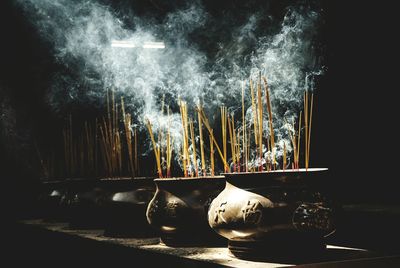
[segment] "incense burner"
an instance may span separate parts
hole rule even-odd
[[[303,170],[244,173],[225,173],[226,181],[225,189],[212,201],[208,214],[208,221],[210,226],[219,234],[229,240],[228,245],[231,254],[240,258],[255,259],[283,256],[304,256],[310,253],[314,254],[325,249],[324,238],[334,232],[335,228],[334,206],[321,192],[321,186],[327,174],[328,169],[308,169],[307,171]]]
[[[146,216],[146,209],[155,192],[154,178],[123,178],[119,179],[102,179],[100,182],[101,188],[107,191],[109,197],[105,203],[105,226],[104,235],[112,237],[146,237],[155,236],[153,229],[148,224]]]
[[[225,240],[218,236],[209,226],[207,222],[207,211],[212,200],[223,190],[225,183],[224,177],[206,177],[202,178],[185,178],[155,179],[156,187],[156,192],[147,209],[147,219],[151,226],[157,230],[161,237],[161,241],[167,245],[173,246],[206,245],[225,243]]]

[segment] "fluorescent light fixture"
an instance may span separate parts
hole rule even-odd
[[[131,48],[140,47],[147,49],[164,49],[165,47],[165,46],[164,42],[145,42],[142,44],[136,44],[132,41],[128,40],[112,40],[111,45],[111,47],[127,48]]]
[[[133,48],[137,46],[131,41],[127,41],[121,40],[123,41],[116,40],[112,40],[111,45],[111,47],[129,48]]]
[[[160,49],[164,49],[165,47],[165,46],[164,42],[144,42],[143,46],[142,46],[143,48]]]

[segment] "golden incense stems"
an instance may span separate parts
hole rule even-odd
[[[208,131],[211,136],[211,138],[214,143],[215,147],[216,147],[222,161],[224,165],[224,169],[228,170],[229,167],[226,160],[223,155],[219,146],[213,134],[212,128],[211,128],[208,120],[204,112],[204,110],[200,110],[202,119],[203,122],[205,127],[206,127]]]
[[[299,119],[298,132],[297,149],[297,159],[296,168],[299,169],[299,161],[300,145],[301,137],[300,133],[301,133],[302,115],[302,111],[300,111]]]
[[[187,177],[188,175],[188,169],[190,166],[190,161],[188,149],[189,145],[188,140],[189,133],[188,132],[188,124],[187,107],[186,102],[180,101],[179,106],[180,104],[180,110],[182,123],[183,133],[183,156],[184,176]]]
[[[102,146],[100,147],[102,152],[104,165],[106,174],[109,175],[110,175],[111,169],[111,161],[109,158],[109,154],[107,150],[108,148],[107,144],[107,140],[106,136],[107,130],[103,128],[104,127],[100,125],[100,131],[102,144],[101,144]],[[105,119],[104,120],[105,122]]]
[[[254,135],[256,147],[258,146],[259,138],[258,140],[258,136],[257,117],[257,111],[255,99],[253,86],[252,81],[250,78],[250,83],[251,97],[252,107],[253,117]]]
[[[304,140],[305,146],[305,165],[306,171],[308,168],[308,116],[308,91],[306,90],[304,94],[304,114],[305,132],[305,142]]]
[[[194,129],[193,121],[191,120],[189,120],[189,124],[191,136],[192,146],[193,154],[193,158],[195,173],[196,178],[199,175],[197,161],[197,156],[195,140]]]
[[[180,159],[181,159],[183,165],[184,177],[187,177],[187,163],[185,157],[185,150],[184,146],[182,146],[182,150]]]
[[[162,173],[160,157],[160,152],[158,148],[156,147],[158,147],[153,135],[151,123],[150,123],[149,119],[146,119],[146,126],[149,132],[151,139],[155,156],[156,160],[157,170],[159,177],[160,178],[162,178]]]
[[[312,127],[312,118],[313,98],[313,94],[311,94],[311,103],[309,106],[309,95],[308,91],[305,91],[305,98],[304,102],[305,106],[304,110],[305,110],[304,114],[305,118],[305,164],[306,170],[307,170],[309,166],[310,150],[311,127]]]
[[[231,151],[232,157],[232,161],[235,168],[236,165],[236,158],[235,149],[232,127],[231,119],[230,119],[228,115],[228,127],[230,139]]]
[[[222,135],[223,151],[223,155],[224,159],[227,159],[227,143],[226,128],[227,108],[224,106],[223,106],[219,109],[221,109],[221,125]],[[226,165],[225,168],[225,172],[228,172],[227,167]]]
[[[166,157],[164,158],[164,149],[161,143],[163,142],[164,136],[163,129],[162,129],[160,120],[161,116],[159,117],[158,118],[158,125],[160,126],[159,129],[158,139],[160,142],[159,151],[160,149],[160,158],[163,163],[163,159],[167,159],[166,158]],[[161,104],[161,113],[162,117],[164,115],[165,99],[165,94],[163,94]]]
[[[132,138],[131,131],[131,115],[125,113],[125,110],[123,97],[121,97],[121,105],[123,120],[125,132],[126,143],[128,155],[128,167],[130,172],[132,176],[135,176],[135,170],[133,158]]]
[[[171,165],[171,150],[170,146],[171,146],[170,134],[168,131],[166,139],[167,152],[166,154],[167,168],[166,176],[168,179],[171,175],[170,169]]]
[[[214,150],[213,145],[215,141],[214,138],[213,134],[213,130],[211,128],[209,136],[210,144],[210,156],[211,172],[211,176],[214,176],[215,173],[214,172],[215,169],[214,164]]]
[[[246,135],[248,139],[247,141],[248,141],[247,145],[246,146],[247,150],[247,154],[248,158],[250,155],[251,139],[251,129],[249,126],[248,131]],[[254,164],[253,167],[250,168],[250,171],[254,171]]]
[[[242,145],[244,156],[244,162],[245,170],[247,173],[248,169],[248,158],[247,151],[246,130],[245,110],[244,95],[244,89],[245,91],[244,83],[242,83],[242,129],[243,133],[242,138]]]
[[[269,91],[267,81],[265,77],[263,77],[264,84],[265,88],[266,100],[268,115],[269,119],[270,137],[271,148],[270,148],[272,156],[272,161],[273,167],[275,164],[275,157],[273,151],[274,147],[275,149],[274,138],[273,121],[272,108]]]
[[[168,124],[167,128],[166,147],[167,153],[166,157],[167,161],[167,178],[171,177],[171,169],[172,151],[172,146],[170,130],[171,123],[170,114],[170,110],[168,106],[167,106]]]
[[[233,139],[234,145],[235,157],[236,163],[235,170],[236,172],[240,172],[240,143],[236,135],[234,119],[234,115],[232,113],[232,125]],[[238,135],[239,137],[239,133],[238,131]]]
[[[122,151],[121,140],[119,132],[120,131],[116,131],[115,139],[116,141],[116,155],[118,160],[119,174],[123,173],[122,172]]]
[[[296,135],[294,122],[294,118],[292,118],[292,124],[293,134],[291,129],[289,129],[289,134],[290,138],[293,148],[293,159],[292,168],[295,169],[297,161],[297,148]],[[285,123],[288,124],[290,124],[286,121],[285,119]]]
[[[296,152],[296,148],[295,131],[294,122],[294,118],[292,118],[291,126],[284,117],[285,125],[288,125],[292,127],[293,128],[288,130],[290,141],[293,147],[293,159],[292,166],[294,170],[294,164],[296,161],[297,154]],[[292,133],[292,130],[293,130],[294,133]],[[286,144],[285,145],[286,147]]]
[[[140,173],[139,167],[138,150],[138,141],[137,134],[138,136],[137,129],[135,126],[134,131],[134,149],[135,153],[134,151],[135,157],[134,159],[135,163],[135,169],[137,174],[139,175]]]
[[[237,139],[236,134],[234,122],[234,115],[232,114],[230,119],[228,116],[228,121],[230,138],[231,142],[232,160],[234,166],[234,170],[235,172],[239,172],[240,170],[240,144]]]
[[[307,163],[307,167],[309,166],[310,154],[311,135],[312,125],[313,106],[313,94],[311,94],[311,98],[310,113],[309,123],[308,140],[308,151],[307,155],[308,155]]]
[[[241,163],[240,159],[241,155],[241,144],[240,142],[241,138],[240,133],[241,133],[239,128],[237,132],[237,138],[236,136],[236,132],[233,133],[234,138],[235,142],[235,148],[237,164],[236,167],[236,172],[241,172]],[[235,129],[234,125],[233,123],[233,128]]]
[[[260,162],[259,169],[261,172],[263,168],[261,160],[263,156],[263,144],[262,140],[263,134],[263,108],[262,101],[261,82],[261,77],[259,82],[260,82],[257,86],[257,93],[258,115],[258,132],[259,130],[258,136],[259,142],[258,140],[259,150],[259,156]]]
[[[200,140],[200,148],[201,158],[202,172],[202,176],[205,176],[206,174],[206,167],[204,151],[204,143],[202,129],[202,121],[200,112],[202,109],[200,105],[198,105],[198,111],[197,109],[198,115],[199,132]]]

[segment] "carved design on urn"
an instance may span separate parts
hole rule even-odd
[[[178,208],[179,204],[176,200],[169,200],[171,201],[167,201],[165,208],[166,214],[168,217],[175,218],[177,217],[177,213],[176,209]],[[185,204],[181,204],[184,206],[185,206]]]
[[[322,232],[328,232],[334,229],[332,219],[333,218],[332,213],[333,213],[332,209],[328,207],[323,203],[303,203],[294,211],[293,216],[293,224],[296,229],[303,230],[318,230]]]
[[[215,223],[222,222],[226,223],[227,222],[224,218],[223,215],[225,211],[225,208],[227,204],[227,201],[223,201],[225,202],[221,202],[220,204],[214,212],[214,221]]]
[[[249,199],[246,204],[241,210],[243,214],[243,220],[245,224],[252,224],[256,225],[261,221],[262,215],[262,211],[263,207],[259,200],[255,199]]]

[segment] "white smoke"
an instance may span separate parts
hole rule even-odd
[[[249,14],[247,24],[227,30],[232,32],[233,39],[229,43],[221,44],[213,60],[189,37],[197,30],[206,31],[208,36],[212,37],[213,29],[205,27],[210,16],[199,2],[195,2],[168,14],[162,24],[136,16],[129,15],[133,26],[126,27],[120,17],[123,12],[117,12],[109,7],[94,0],[17,0],[35,25],[43,38],[52,44],[57,62],[64,67],[54,75],[52,86],[48,94],[48,101],[56,111],[62,111],[69,103],[104,105],[105,90],[112,89],[125,97],[128,110],[135,115],[137,122],[141,127],[145,117],[152,121],[155,133],[159,128],[165,128],[162,122],[166,122],[166,115],[160,113],[160,97],[166,95],[165,104],[177,107],[178,96],[187,102],[193,118],[193,105],[202,101],[212,123],[216,118],[220,105],[225,104],[234,112],[240,111],[241,103],[241,83],[252,77],[256,82],[259,72],[267,78],[270,87],[274,117],[274,129],[278,140],[275,155],[281,156],[284,141],[289,153],[291,149],[288,131],[284,119],[290,120],[297,117],[300,109],[305,88],[312,91],[312,74],[317,74],[321,71],[313,47],[313,38],[319,14],[311,10],[291,8],[284,18],[279,31],[265,35],[261,18],[269,15],[258,12],[253,14]],[[167,48],[160,50],[148,50],[140,48],[123,49],[111,47],[112,40],[130,40],[137,43],[153,41],[164,41]],[[175,108],[171,117],[173,130],[172,134],[178,152],[180,147],[181,129],[179,110]],[[252,123],[252,113],[247,110],[247,122]],[[250,106],[249,96],[246,96],[246,107]],[[265,121],[264,129],[268,132],[268,125]],[[249,47],[253,44],[253,48],[249,53]]]

